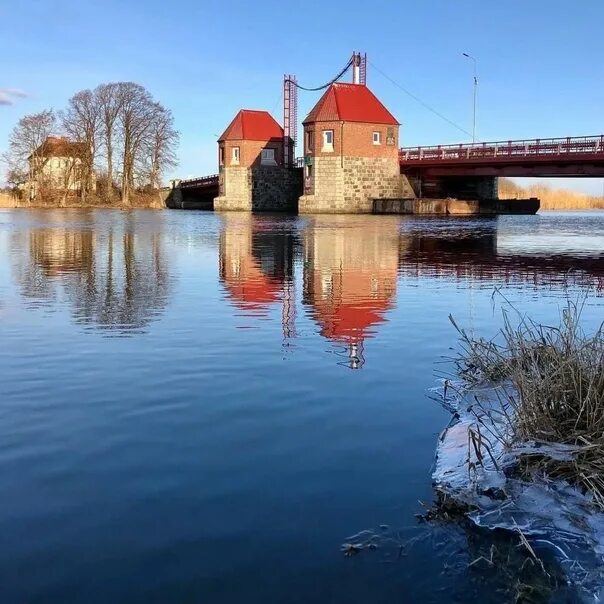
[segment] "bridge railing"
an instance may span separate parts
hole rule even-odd
[[[208,186],[213,186],[218,184],[219,178],[219,174],[215,174],[202,177],[180,180],[179,185],[182,188],[188,188]]]
[[[466,161],[476,159],[497,159],[562,155],[583,154],[604,155],[604,135],[597,136],[498,141],[468,144],[408,147],[399,149],[399,158],[401,162],[414,161]]]

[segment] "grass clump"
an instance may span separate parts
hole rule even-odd
[[[536,441],[548,443],[562,443],[577,447],[576,455],[570,460],[540,459],[535,455],[523,466],[527,472],[542,470],[552,477],[565,479],[591,492],[595,503],[604,511],[604,323],[592,334],[585,333],[580,324],[583,304],[569,302],[561,312],[559,326],[543,325],[523,316],[506,300],[503,313],[504,325],[494,341],[471,337],[450,318],[460,335],[461,351],[456,360],[459,375],[470,384],[490,382],[495,386],[509,423],[509,434],[517,441]]]

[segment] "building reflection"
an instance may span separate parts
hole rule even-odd
[[[229,300],[240,312],[260,317],[268,315],[271,306],[281,305],[281,317],[284,338],[295,337],[295,301],[293,275],[295,243],[296,234],[292,223],[282,221],[278,223],[279,229],[273,219],[249,214],[237,213],[223,215],[219,244],[219,275]]]
[[[399,219],[388,217],[315,216],[311,218],[303,233],[304,269],[303,301],[308,307],[311,316],[319,326],[321,335],[333,342],[344,345],[346,349],[346,364],[353,369],[361,368],[365,362],[364,341],[375,334],[376,326],[386,321],[386,312],[393,307],[396,292],[399,242]]]
[[[163,254],[160,231],[145,224],[144,228],[138,228],[133,218],[128,216],[115,222],[107,221],[96,222],[94,214],[78,211],[78,222],[71,223],[62,217],[55,227],[46,220],[45,226],[16,234],[13,240],[15,274],[23,296],[27,298],[32,306],[46,306],[66,301],[76,322],[116,334],[126,335],[140,331],[161,314],[167,305],[171,282],[167,264]]]

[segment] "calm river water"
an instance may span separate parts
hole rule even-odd
[[[415,517],[432,498],[430,474],[438,434],[450,417],[427,396],[457,339],[447,315],[478,334],[493,335],[501,321],[491,296],[497,287],[520,309],[543,321],[554,321],[566,297],[591,292],[583,318],[589,328],[604,318],[604,214],[562,214],[474,219],[398,217],[273,217],[186,212],[32,211],[0,211],[0,601],[21,603],[174,602],[234,603],[501,602],[498,579],[467,567],[473,556],[471,537],[418,523]],[[348,558],[339,549],[349,536],[366,529],[382,531],[402,541],[414,539],[399,558],[397,549],[389,546]]]

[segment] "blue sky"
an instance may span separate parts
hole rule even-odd
[[[285,72],[295,74],[302,85],[315,86],[326,82],[343,66],[354,49],[368,53],[368,84],[402,124],[401,139],[403,145],[456,143],[469,139],[467,135],[433,114],[383,77],[372,64],[462,128],[471,131],[472,109],[472,64],[460,54],[466,51],[477,58],[479,82],[477,137],[482,140],[597,134],[603,133],[604,68],[601,30],[604,19],[603,0],[505,0],[329,1],[300,3],[283,1],[143,0],[2,0],[0,7],[0,88],[26,91],[27,98],[15,98],[12,105],[0,104],[0,150],[4,150],[9,132],[22,115],[50,107],[61,108],[74,92],[108,81],[127,80],[139,82],[172,111],[182,136],[176,175],[184,177],[216,172],[216,139],[240,107],[269,109],[280,122],[282,77]],[[317,99],[317,93],[300,93],[300,121]],[[580,181],[574,187],[602,194],[602,179]]]

